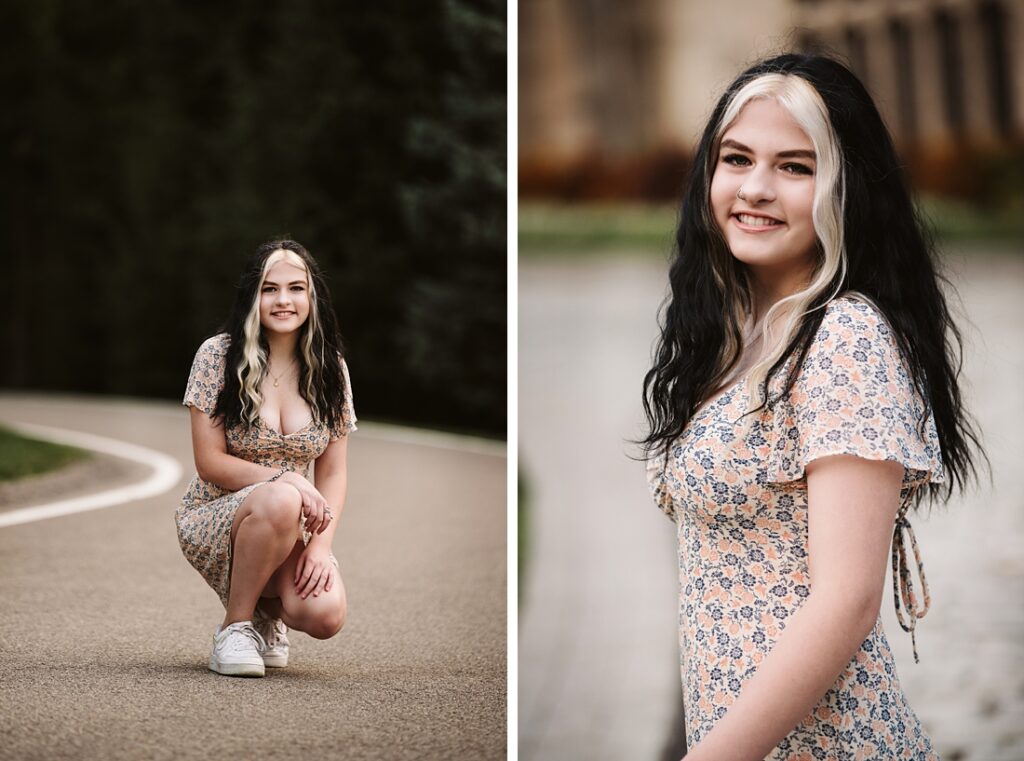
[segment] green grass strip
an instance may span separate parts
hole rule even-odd
[[[58,469],[69,463],[90,457],[89,451],[24,437],[8,429],[0,427],[0,481],[10,481]]]
[[[521,203],[518,210],[519,223],[518,230],[519,250],[522,255],[542,255],[552,252],[587,255],[602,252],[632,250],[645,253],[668,252],[671,248],[676,220],[676,209],[670,206],[611,204],[565,205],[531,203]]]
[[[648,205],[617,203],[572,205],[522,201],[519,206],[518,238],[520,255],[525,257],[564,256],[597,256],[612,253],[667,257],[672,250],[677,220],[676,205]],[[924,198],[920,205],[926,219],[933,227],[938,245],[965,243],[994,244],[1024,253],[1024,214],[1017,210],[983,210],[963,203],[937,198]]]

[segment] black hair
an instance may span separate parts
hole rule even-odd
[[[791,390],[831,297],[852,290],[870,298],[889,323],[915,388],[934,415],[947,480],[944,495],[940,484],[929,484],[930,496],[948,500],[955,487],[962,491],[968,478],[976,478],[975,454],[984,455],[975,429],[966,412],[958,382],[962,363],[962,336],[951,316],[941,284],[950,285],[938,270],[934,243],[911,198],[905,175],[888,131],[870,95],[855,75],[842,63],[825,55],[784,54],[758,62],[739,75],[718,101],[700,139],[681,206],[674,255],[669,274],[671,294],[663,312],[653,366],[645,376],[643,402],[650,433],[640,442],[648,458],[670,446],[683,432],[704,399],[738,358],[738,348],[732,356],[723,356],[724,346],[739,346],[740,334],[729,310],[736,300],[749,301],[749,296],[735,292],[746,280],[743,264],[730,255],[710,210],[708,193],[723,116],[737,92],[754,79],[773,72],[804,78],[823,99],[841,156],[845,208],[843,224],[847,264],[815,298],[780,358],[770,367],[764,386],[794,356],[780,394],[761,403],[769,408]],[[725,278],[715,275],[724,269],[733,275]]]
[[[228,332],[230,341],[225,360],[224,383],[217,400],[213,417],[221,417],[225,426],[229,428],[239,424],[247,428],[253,419],[243,400],[237,370],[243,362],[246,337],[245,326],[255,303],[260,297],[260,290],[268,258],[276,251],[283,249],[292,252],[302,259],[310,278],[311,312],[301,327],[296,349],[299,371],[298,391],[310,406],[317,421],[335,431],[343,426],[342,410],[346,389],[342,364],[344,349],[328,286],[321,269],[305,247],[293,240],[277,239],[263,243],[250,258],[239,280],[233,305],[226,321],[218,332]],[[258,340],[262,355],[266,358],[269,348],[261,325]],[[309,353],[303,350],[303,346],[310,346]]]

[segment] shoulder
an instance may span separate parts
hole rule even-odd
[[[797,377],[797,388],[812,389],[833,398],[856,392],[869,396],[901,398],[910,393],[913,385],[893,330],[880,310],[865,297],[853,294],[841,296],[828,303],[820,325],[809,347]]]
[[[886,318],[876,306],[864,297],[854,294],[839,296],[827,304],[819,327],[808,350],[807,359],[813,363],[824,358],[826,362],[843,356],[857,364],[870,363],[901,364],[896,338]]]
[[[230,335],[225,332],[213,336],[205,340],[200,346],[197,353],[200,354],[222,356],[226,355],[231,342]]]
[[[211,415],[216,408],[217,395],[224,382],[225,359],[230,338],[226,332],[207,339],[200,345],[193,361],[183,403],[197,408]]]
[[[875,337],[888,339],[892,334],[885,318],[878,308],[865,297],[855,294],[844,294],[834,299],[826,305],[825,310],[817,338],[825,332],[825,337],[835,340],[850,338],[868,338]]]
[[[193,359],[191,375],[193,379],[211,377],[222,374],[231,337],[226,333],[220,333],[205,340],[199,347]]]
[[[847,453],[871,460],[886,459],[901,462],[908,471],[904,486],[932,472],[935,481],[942,479],[935,423],[900,353],[897,335],[882,312],[866,298],[845,294],[826,305],[822,320],[791,388],[780,396],[772,414],[769,481],[791,481],[804,477],[804,466],[818,457]]]

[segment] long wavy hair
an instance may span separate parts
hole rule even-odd
[[[975,451],[982,454],[978,436],[965,411],[958,382],[962,361],[962,336],[954,322],[939,283],[948,283],[938,270],[934,244],[913,203],[903,170],[882,118],[861,81],[840,62],[821,55],[786,54],[761,61],[740,74],[717,103],[699,141],[681,208],[669,278],[671,293],[663,310],[653,366],[645,376],[643,401],[650,432],[641,443],[648,459],[667,449],[681,435],[701,403],[727,379],[740,361],[744,331],[753,314],[752,288],[746,266],[732,255],[711,210],[710,189],[722,136],[750,99],[772,98],[785,108],[808,135],[817,157],[812,217],[817,238],[815,272],[806,288],[774,304],[763,321],[767,346],[773,313],[786,309],[775,347],[751,369],[747,378],[752,411],[775,406],[792,388],[828,303],[841,294],[857,295],[871,302],[889,323],[916,389],[934,414],[947,485],[929,484],[930,496],[944,500],[976,474]],[[779,393],[769,398],[769,383],[793,357]]]
[[[259,387],[267,372],[269,347],[260,320],[260,295],[268,270],[282,260],[304,269],[308,279],[310,309],[308,317],[301,327],[296,349],[299,371],[299,392],[311,408],[314,421],[335,430],[343,423],[341,411],[345,394],[345,378],[341,365],[344,349],[330,295],[323,273],[309,252],[300,244],[290,239],[267,241],[251,256],[239,281],[233,306],[226,322],[218,332],[230,334],[230,344],[226,354],[224,383],[213,416],[221,418],[227,428],[239,425],[248,428],[257,424],[263,400]]]

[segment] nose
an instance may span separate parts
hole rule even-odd
[[[763,202],[769,202],[775,200],[776,194],[774,188],[774,175],[771,166],[762,164],[755,167],[748,173],[741,186],[741,190],[747,201],[752,204]]]

